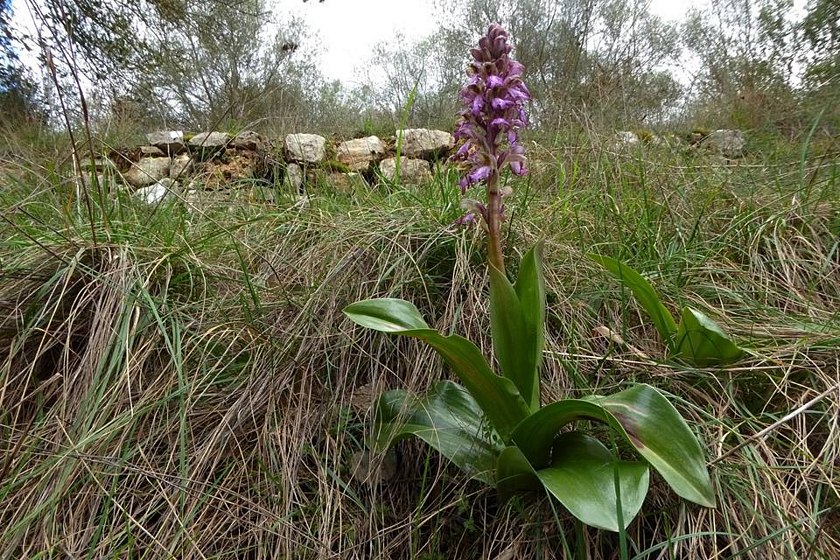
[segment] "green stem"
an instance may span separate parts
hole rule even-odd
[[[501,237],[501,195],[498,188],[498,174],[494,173],[488,178],[487,185],[487,214],[486,219],[487,223],[488,257],[489,263],[503,274],[505,273],[505,269]]]

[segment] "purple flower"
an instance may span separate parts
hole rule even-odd
[[[478,47],[471,50],[473,59],[468,68],[468,81],[459,94],[465,108],[459,112],[459,119],[454,136],[460,145],[452,159],[463,163],[464,173],[460,183],[463,192],[472,185],[483,182],[495,189],[500,171],[507,165],[515,175],[521,175],[526,172],[524,150],[519,144],[518,131],[526,125],[525,105],[531,98],[530,93],[521,79],[524,66],[509,57],[512,47],[508,42],[508,33],[500,26],[494,23],[479,41]]]

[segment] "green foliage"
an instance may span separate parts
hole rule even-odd
[[[741,359],[744,353],[712,319],[699,311],[690,307],[683,308],[681,321],[678,328],[671,314],[662,302],[652,285],[637,272],[628,266],[612,258],[596,254],[590,254],[589,258],[602,266],[620,281],[624,285],[630,289],[665,342],[673,357],[699,367],[717,366],[731,364]]]
[[[613,531],[625,530],[640,510],[648,487],[648,464],[654,467],[681,497],[708,507],[715,507],[715,499],[699,442],[671,404],[650,385],[638,385],[610,396],[559,401],[541,408],[539,370],[542,359],[543,323],[545,315],[545,292],[538,247],[524,256],[516,286],[491,265],[491,333],[502,376],[495,374],[472,342],[458,335],[444,336],[429,328],[413,304],[399,299],[366,300],[349,305],[343,312],[357,324],[377,331],[418,338],[430,344],[443,357],[465,388],[443,380],[425,398],[412,398],[403,390],[389,391],[379,398],[373,447],[380,452],[404,437],[417,436],[473,477],[496,486],[502,499],[523,491],[545,489],[583,523]],[[601,442],[582,432],[560,432],[567,424],[588,419],[606,424],[627,443],[634,446],[647,463],[619,461]]]
[[[492,484],[497,457],[502,450],[501,441],[487,422],[482,409],[466,389],[450,381],[440,381],[422,398],[413,397],[403,390],[393,390],[385,393],[378,399],[376,412],[378,425],[372,448],[381,453],[398,441],[412,435],[418,437],[434,448],[473,478]]]
[[[502,374],[513,381],[532,412],[540,407],[539,371],[542,358],[545,311],[544,305],[545,297],[544,281],[541,272],[542,264],[539,246],[527,253],[523,259],[518,280],[515,287],[511,285],[506,276],[491,265],[489,269],[490,279],[490,304],[491,326],[495,352]]]
[[[345,308],[346,315],[359,325],[383,332],[419,338],[434,348],[444,359],[482,408],[495,429],[504,437],[508,437],[514,427],[528,415],[529,409],[513,382],[494,373],[475,344],[458,335],[443,336],[438,331],[428,328],[414,305],[399,299],[376,299],[357,302]]]

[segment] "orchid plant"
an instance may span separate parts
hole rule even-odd
[[[472,51],[468,82],[460,93],[464,105],[455,134],[460,146],[453,158],[463,166],[462,192],[472,185],[485,185],[486,202],[466,199],[463,223],[480,222],[486,231],[489,267],[491,333],[498,374],[473,343],[460,335],[444,335],[428,326],[413,303],[398,299],[371,299],[350,304],[343,312],[357,324],[386,333],[419,338],[435,348],[461,383],[439,381],[426,396],[414,396],[401,389],[385,392],[376,402],[373,450],[381,453],[400,440],[415,435],[430,445],[471,476],[496,487],[502,499],[526,491],[546,491],[584,524],[613,531],[623,531],[640,511],[649,483],[649,467],[653,467],[680,497],[704,506],[715,507],[715,497],[699,442],[673,406],[654,387],[641,383],[609,396],[589,396],[541,405],[540,371],[543,355],[545,296],[540,243],[523,256],[517,280],[511,284],[505,272],[500,226],[504,217],[502,199],[511,192],[498,186],[501,174],[507,170],[518,176],[527,172],[525,155],[517,134],[526,124],[525,106],[531,95],[522,80],[523,66],[510,57],[512,49],[505,30],[494,23]],[[644,461],[620,460],[610,448],[584,430],[586,420],[604,424],[639,453]]]

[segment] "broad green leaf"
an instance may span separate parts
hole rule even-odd
[[[599,441],[581,432],[574,431],[558,435],[555,445],[556,452],[550,467],[538,470],[536,474],[548,492],[578,519],[587,525],[616,532],[630,524],[640,510],[648,490],[649,474],[647,465],[643,463],[620,461]],[[623,527],[618,523],[619,497],[623,522]],[[618,476],[620,496],[616,495],[616,469]]]
[[[550,463],[553,443],[559,432],[566,424],[579,420],[596,420],[609,424],[612,419],[600,405],[585,400],[577,399],[565,399],[545,406],[530,415],[517,426],[511,436],[511,441],[517,446],[532,465],[537,469],[547,467]]]
[[[479,350],[472,342],[458,335],[443,336],[435,330],[419,326],[426,325],[416,308],[411,304],[402,300],[383,299],[379,300],[367,300],[349,305],[344,311],[347,316],[358,324],[384,332],[421,339],[434,348],[444,359],[481,408],[500,435],[507,440],[514,427],[531,412],[513,382],[494,373]]]
[[[385,333],[398,333],[406,330],[417,329],[429,329],[415,305],[405,300],[393,298],[379,298],[360,301],[348,305],[343,311],[350,319],[362,326]]]
[[[527,340],[530,341],[530,349],[533,361],[534,389],[531,402],[536,402],[534,409],[538,408],[540,403],[540,372],[543,356],[545,316],[545,287],[542,266],[542,241],[523,256],[515,288],[519,300],[526,331]]]
[[[649,282],[633,269],[617,260],[598,254],[588,254],[590,259],[600,264],[630,289],[642,307],[648,315],[668,347],[674,349],[674,337],[677,331],[677,326],[671,314],[661,301],[658,295]]]
[[[539,381],[534,361],[534,341],[527,328],[518,296],[514,288],[505,275],[491,264],[489,268],[490,284],[490,303],[491,329],[494,351],[503,375],[514,383],[532,412],[539,408]]]
[[[541,490],[543,486],[532,466],[518,447],[511,446],[504,449],[498,457],[496,469],[496,486],[501,501],[505,502],[515,495],[520,493]]]
[[[420,438],[443,455],[471,477],[490,484],[494,484],[494,472],[498,455],[504,449],[497,436],[487,422],[479,405],[464,388],[450,381],[443,381],[435,385],[425,397],[419,398],[411,396],[402,390],[388,391],[379,398],[376,413],[376,432],[373,448],[381,453],[397,441],[413,435]]]
[[[640,384],[610,396],[597,396],[559,401],[546,406],[531,415],[515,428],[511,439],[537,469],[544,467],[549,460],[553,441],[562,427],[575,420],[597,420],[608,424],[635,448],[663,477],[679,496],[707,507],[715,507],[715,498],[700,444],[679,414],[661,393],[649,385]]]
[[[658,390],[648,384],[640,384],[610,396],[586,398],[602,407],[620,424],[624,436],[636,449],[660,474],[678,495],[690,501],[708,507],[715,507],[716,501],[700,443],[674,407]]]
[[[674,357],[682,359],[691,364],[702,367],[730,364],[742,358],[744,354],[743,350],[733,343],[726,333],[710,318],[698,310],[688,307],[684,307],[676,341]]]

